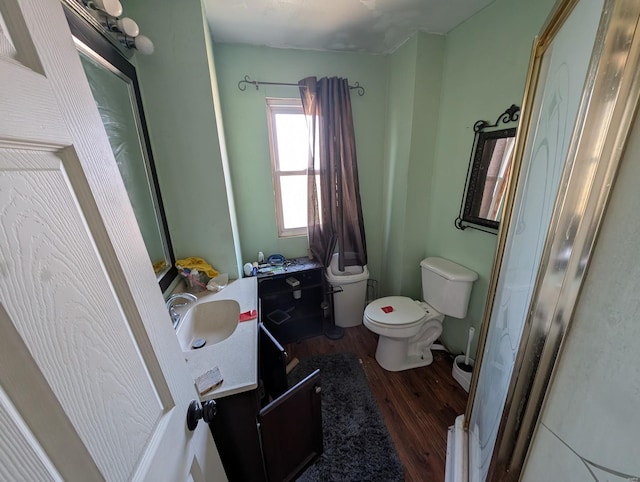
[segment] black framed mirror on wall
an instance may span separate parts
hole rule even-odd
[[[515,124],[519,118],[520,108],[513,104],[497,117],[496,122],[492,124],[481,119],[474,124],[475,133],[459,216],[455,221],[455,226],[462,231],[468,227],[496,234],[500,221],[515,148],[516,129]]]
[[[133,209],[161,290],[165,291],[177,275],[175,260],[153,158],[135,66],[125,57],[125,52],[101,32],[94,19],[88,17],[76,2],[69,0],[62,4],[86,75]]]

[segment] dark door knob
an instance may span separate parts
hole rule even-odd
[[[213,400],[206,401],[201,404],[197,400],[192,400],[188,408],[187,415],[187,426],[190,431],[194,431],[200,419],[203,419],[205,423],[210,423],[217,412],[216,402]]]

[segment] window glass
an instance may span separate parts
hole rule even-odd
[[[292,176],[280,176],[282,200],[283,219],[284,229],[306,227],[307,221],[307,180],[306,175],[296,175]]]
[[[280,171],[287,171],[302,170],[306,169],[308,163],[309,147],[306,119],[302,112],[294,114],[276,114],[275,116],[278,157],[278,166]]]

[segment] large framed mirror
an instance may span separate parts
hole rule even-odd
[[[459,217],[455,220],[455,226],[459,229],[463,230],[469,227],[493,233],[497,232],[501,218],[508,180],[510,175],[515,144],[516,129],[515,124],[519,118],[520,109],[517,105],[512,105],[497,117],[496,122],[492,124],[484,120],[477,121],[474,125],[475,134],[471,153],[471,157],[461,204]]]
[[[118,46],[101,31],[99,24],[72,0],[63,3],[66,16],[84,69],[131,203],[152,264],[162,291],[166,289],[177,275],[174,256],[160,192],[135,68]]]

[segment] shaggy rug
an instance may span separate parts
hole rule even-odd
[[[295,384],[317,368],[321,370],[323,431],[324,451],[320,458],[296,480],[305,482],[330,481],[366,481],[387,482],[404,480],[404,470],[375,401],[370,391],[367,380],[359,359],[352,353],[335,353],[304,358],[289,374],[289,386]]]

